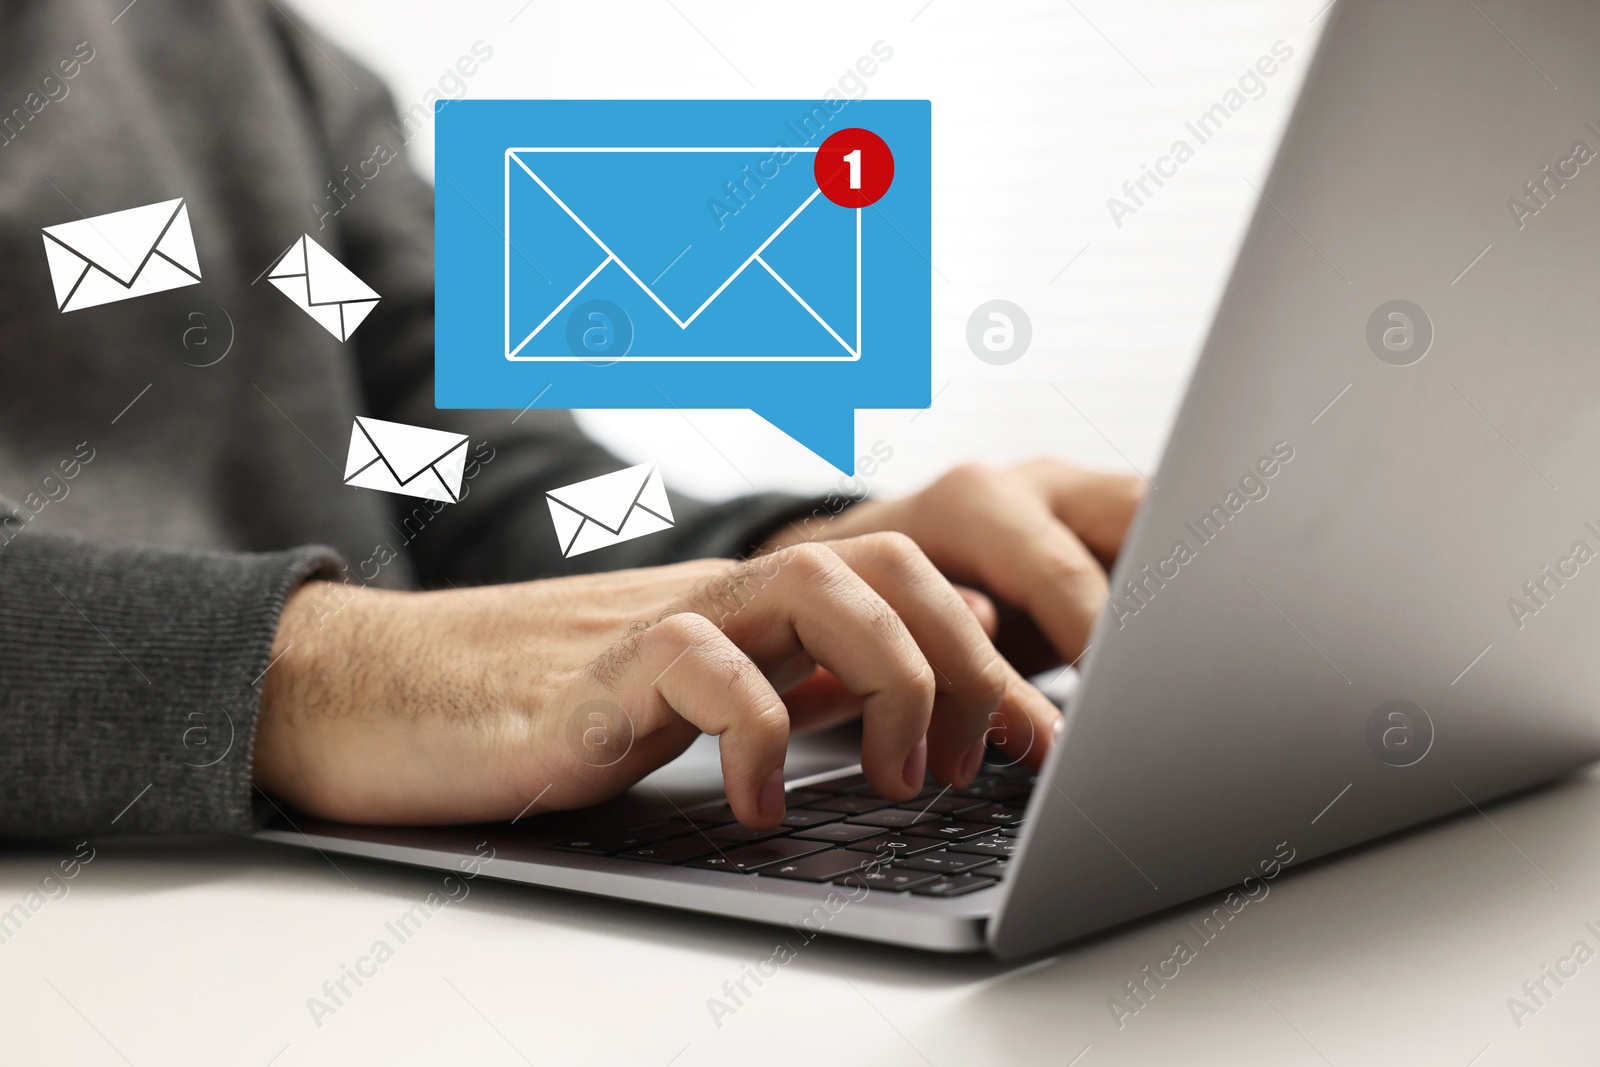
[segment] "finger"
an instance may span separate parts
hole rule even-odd
[[[834,674],[847,689],[861,698],[863,711],[862,768],[878,794],[892,800],[908,799],[919,791],[925,777],[925,738],[936,687],[932,669],[902,620],[878,592],[851,569],[830,546],[808,542],[764,558],[761,585],[757,589],[746,564],[729,572],[744,585],[743,610],[727,618],[728,635],[758,663],[778,663],[803,650]],[[963,605],[960,614],[972,618]]]
[[[964,585],[957,585],[956,589],[971,611],[986,635],[992,640],[998,632],[999,624],[999,615],[996,606],[992,600],[981,592]]]
[[[1049,514],[1031,520],[1025,515],[1000,538],[1015,556],[1004,579],[1008,588],[996,587],[1001,595],[1023,606],[1066,662],[1075,662],[1086,648],[1090,632],[1110,593],[1107,575],[1082,542]]]
[[[954,586],[940,573],[911,539],[901,534],[885,533],[854,538],[834,545],[840,556],[883,597],[902,619],[936,674],[937,695],[929,730],[929,768],[938,780],[957,786],[967,786],[979,770],[984,752],[986,733],[997,719],[1020,724],[1043,723],[1054,710],[1047,700],[1018,676],[994,647]]]
[[[788,714],[781,698],[756,665],[714,624],[699,614],[679,612],[653,625],[640,639],[630,681],[650,688],[675,714],[703,732],[719,737],[725,792],[739,822],[758,829],[777,826],[784,816],[783,767],[789,732]]]
[[[1142,476],[1079,469],[1059,461],[1046,459],[1022,465],[1017,471],[1036,485],[1045,496],[1053,513],[1074,532],[1101,561],[1108,564],[1114,561],[1120,552],[1127,532],[1146,494],[1148,483]]]
[[[780,692],[789,713],[791,737],[829,729],[860,718],[862,711],[862,701],[849,691],[832,673],[818,666],[811,676],[791,688],[781,689]]]
[[[1090,631],[1108,596],[1108,578],[1099,563],[1080,540],[1038,502],[1012,501],[1010,510],[996,514],[989,524],[953,535],[971,540],[960,549],[976,560],[982,583],[1003,599],[1026,610],[1060,656],[1071,663],[1084,651]]]
[[[773,688],[783,695],[787,705],[787,695],[793,688],[813,677],[818,668],[815,661],[808,653],[801,651],[793,656],[776,664],[762,664],[763,671]]]
[[[1106,573],[1085,545],[1055,515],[1038,489],[1022,476],[977,465],[965,465],[952,471],[916,499],[919,540],[929,555],[957,580],[974,582],[1014,606],[1024,608],[1060,655],[1069,661],[1080,655],[1092,626],[1107,597]]]
[[[1056,740],[1062,720],[1062,714],[1048,698],[1019,675],[1012,683],[1013,688],[1018,687],[1019,699],[1005,701],[992,716],[984,737],[987,748],[999,750],[1007,764],[1022,764],[1035,771],[1041,768]]]

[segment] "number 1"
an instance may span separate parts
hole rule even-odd
[[[861,163],[861,150],[858,148],[843,156],[843,160],[850,165],[849,189],[861,189],[860,169]]]

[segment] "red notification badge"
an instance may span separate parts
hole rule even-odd
[[[887,143],[870,131],[859,128],[848,128],[837,132],[826,138],[817,151],[814,162],[814,176],[821,193],[834,203],[847,208],[861,208],[872,205],[887,193],[894,177],[894,160]]]

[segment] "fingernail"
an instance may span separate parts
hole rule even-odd
[[[960,770],[962,781],[969,782],[975,778],[980,768],[985,751],[985,743],[980,739],[972,745],[963,755]]]
[[[910,787],[920,789],[924,781],[926,773],[927,751],[926,737],[920,739],[908,755],[903,768],[902,777],[904,782]]]
[[[781,819],[786,811],[783,768],[779,768],[771,774],[762,788],[758,803],[758,809],[763,818]]]

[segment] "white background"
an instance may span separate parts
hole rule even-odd
[[[892,495],[914,489],[960,460],[1010,461],[1049,454],[1104,468],[1153,470],[1249,214],[1308,60],[1326,0],[1221,0],[1204,3],[1008,2],[1004,4],[926,0],[826,5],[685,0],[632,3],[431,3],[384,0],[295,0],[293,10],[386,78],[402,111],[419,102],[479,39],[495,53],[465,85],[473,98],[735,97],[820,98],[880,39],[894,54],[866,83],[867,98],[929,98],[934,111],[933,403],[929,411],[862,411],[857,420],[858,452],[880,438],[895,449],[870,491]],[[713,498],[769,487],[816,491],[837,483],[839,472],[748,411],[585,412],[584,425],[631,460],[661,462],[669,487]],[[1137,214],[1114,226],[1105,201],[1188,134],[1183,125],[1211,107],[1280,39],[1294,56]],[[978,303],[1008,298],[1028,311],[1035,335],[1028,354],[1007,367],[985,365],[965,347],[965,322]],[[408,146],[419,169],[432,174],[432,130]]]

